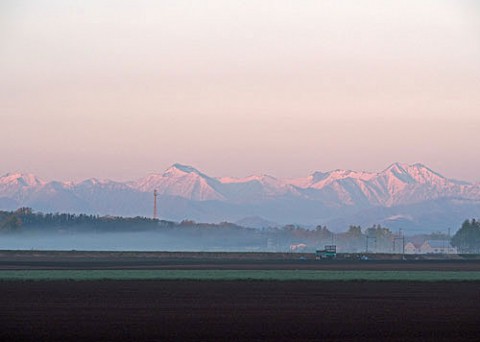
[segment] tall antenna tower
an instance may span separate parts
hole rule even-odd
[[[157,198],[158,194],[156,188],[153,193],[154,197],[153,214],[153,219],[157,219],[158,218],[157,207]]]

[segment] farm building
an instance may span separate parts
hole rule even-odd
[[[425,254],[455,254],[457,253],[457,249],[452,246],[451,245],[449,241],[443,240],[426,240],[420,247],[420,253]]]
[[[419,254],[421,253],[420,248],[421,247],[417,245],[412,242],[409,242],[405,244],[404,249],[405,254]]]

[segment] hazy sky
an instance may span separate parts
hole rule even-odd
[[[410,163],[421,162],[450,177],[480,182],[480,6],[478,1],[357,1],[98,1],[42,1],[0,0],[0,173],[18,170],[35,173],[46,179],[78,180],[93,177],[121,180],[138,178],[149,172],[162,171],[175,162],[190,164],[213,176],[244,176],[256,173],[267,173],[279,177],[302,176],[312,171],[342,168],[373,171],[382,169],[395,161]]]

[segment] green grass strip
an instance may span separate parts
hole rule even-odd
[[[359,271],[289,270],[11,270],[0,271],[0,281],[43,281],[66,280],[80,281],[107,280],[211,280],[219,281],[238,280],[283,281],[407,281],[426,282],[449,281],[480,281],[480,272],[424,271]]]

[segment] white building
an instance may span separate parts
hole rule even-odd
[[[425,254],[457,254],[457,249],[452,246],[451,245],[449,241],[443,240],[426,240],[420,247],[420,253]]]
[[[405,244],[404,249],[405,254],[420,254],[420,247],[411,242],[409,242]]]

